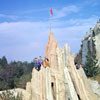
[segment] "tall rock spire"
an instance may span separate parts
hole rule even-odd
[[[54,39],[54,36],[52,31],[49,35],[48,39],[48,43],[46,47],[45,48],[45,57],[49,59],[51,58],[51,55],[56,55],[56,49],[58,45],[57,41]]]

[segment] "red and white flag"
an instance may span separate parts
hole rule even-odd
[[[51,7],[50,12],[53,16],[53,12]]]

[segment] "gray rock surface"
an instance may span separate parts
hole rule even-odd
[[[91,87],[93,91],[96,95],[100,96],[100,83],[99,85],[98,81],[93,80],[89,80],[90,82]]]
[[[82,39],[82,43],[81,47],[80,51],[81,50],[79,54],[80,54],[82,61],[81,63],[84,65],[86,61],[86,57],[88,54],[89,49],[92,53],[96,54],[98,60],[99,66],[100,64],[100,22],[98,22],[95,26],[94,28],[90,28],[90,30],[88,34]],[[78,59],[78,56],[75,58]]]

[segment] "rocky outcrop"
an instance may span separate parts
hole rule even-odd
[[[56,50],[58,46],[58,44],[56,40],[55,40],[52,32],[51,32],[48,38],[48,43],[46,47],[45,48],[45,57],[49,59],[51,63],[51,69],[53,66],[53,70],[58,70],[58,64],[57,66],[58,61],[57,63],[57,57]]]
[[[21,94],[23,100],[31,100],[31,94],[25,90],[23,89],[18,88],[16,89],[9,90],[10,94],[11,92],[15,97],[19,94]],[[1,94],[4,92],[8,92],[6,91],[0,91],[0,95]],[[15,94],[13,94],[13,93],[14,93]],[[1,100],[1,99],[0,98],[0,100]],[[3,98],[3,100],[4,100],[4,99]]]
[[[64,45],[62,53],[63,55],[63,61],[65,68],[64,69],[65,79],[64,84],[65,82],[66,95],[66,99],[64,100],[79,100],[78,95],[77,97],[77,93],[74,86],[73,81],[69,72],[70,68],[69,67],[69,59],[71,55],[70,52],[70,48],[66,43],[65,46]]]
[[[46,47],[45,56],[47,58],[49,58],[50,62],[51,66],[50,64],[50,68],[51,72],[50,70],[51,76],[51,84],[53,85],[52,88],[53,96],[53,100],[64,100],[65,98],[65,92],[64,77],[64,65],[62,59],[62,49],[59,47],[57,42],[54,38],[53,33],[50,33],[48,43]]]
[[[96,54],[99,61],[99,66],[100,64],[100,21],[99,21],[94,28],[95,39],[94,37],[95,44]]]
[[[73,63],[69,63],[71,64],[68,66],[72,67],[70,69],[70,73],[72,74],[70,74],[72,78],[76,91],[78,95],[81,100],[99,100],[100,98],[99,99],[97,95],[95,95],[90,86],[90,83],[89,83],[87,78],[82,68],[81,68],[78,70],[76,70],[73,62],[71,61],[73,61],[75,60],[71,57],[70,56],[69,62],[71,62]]]
[[[53,96],[54,94],[53,100],[80,100],[78,99],[85,100],[99,100],[99,99],[93,92],[90,86],[86,76],[82,68],[81,68],[78,70],[75,69],[74,61],[74,57],[70,54],[70,47],[66,44],[63,49],[60,48],[55,40],[54,40],[53,34],[52,32],[49,36],[48,46],[47,44],[46,49],[46,55],[49,55],[45,57],[48,57],[50,59],[51,67],[51,83],[55,84],[54,85]],[[51,36],[53,39],[50,39]],[[64,96],[61,96],[62,95]]]
[[[98,81],[94,80],[88,80],[90,81],[90,85],[92,88],[93,92],[99,96],[100,96],[100,83],[99,85]]]
[[[82,68],[81,68],[78,70],[76,70],[74,63],[74,55],[71,55],[70,50],[70,48],[66,43],[63,48],[60,48],[57,42],[54,38],[53,33],[50,33],[48,43],[46,47],[45,48],[45,57],[49,59],[50,61],[50,68],[45,68],[42,66],[40,71],[38,71],[34,68],[32,72],[32,77],[31,82],[28,82],[26,86],[26,90],[22,90],[25,91],[21,94],[25,94],[23,96],[23,98],[26,98],[22,100],[25,100],[61,100],[100,100],[100,97],[94,93],[88,80]]]
[[[32,73],[32,77],[31,82],[28,82],[26,87],[26,91],[30,93],[31,95],[31,100],[46,100],[46,78],[45,80],[46,76],[45,73],[46,75],[46,70],[42,67],[40,71],[39,72],[35,69],[33,69]]]
[[[94,55],[95,53],[98,60],[98,64],[100,65],[100,19],[99,22],[98,21],[94,28],[90,28],[90,30],[88,34],[82,39],[82,43],[80,51],[78,55],[77,56],[75,61],[76,61],[83,64],[84,65],[86,61],[86,56],[88,55],[88,51],[91,51]],[[81,62],[79,61],[81,58]]]

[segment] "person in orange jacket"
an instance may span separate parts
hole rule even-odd
[[[48,58],[45,58],[44,65],[45,68],[50,67],[50,63]]]

